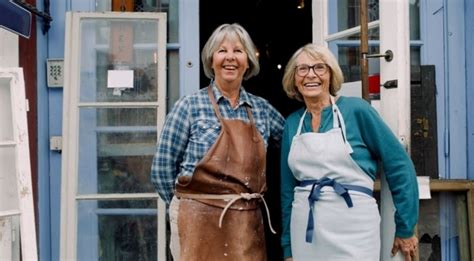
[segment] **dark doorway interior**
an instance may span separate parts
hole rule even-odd
[[[259,51],[261,69],[260,74],[243,83],[244,87],[250,92],[263,97],[270,101],[285,117],[301,104],[288,99],[282,89],[281,83],[284,67],[294,51],[303,45],[312,41],[312,29],[311,0],[240,0],[236,1],[224,0],[200,0],[200,51],[214,29],[223,23],[239,23],[248,31]],[[201,71],[201,86],[209,85],[209,80]],[[281,69],[278,69],[277,65],[281,65]]]
[[[243,83],[247,91],[265,98],[286,117],[293,111],[302,106],[302,103],[289,99],[283,91],[281,83],[285,66],[292,54],[300,47],[312,41],[312,25],[311,0],[200,0],[200,51],[214,29],[223,23],[232,23],[236,22],[242,25],[249,33],[259,50],[261,70],[259,74]],[[267,240],[268,260],[282,260],[280,241],[281,224],[279,190],[279,148],[269,148],[267,162],[268,191],[265,197],[270,208],[273,227],[277,230],[278,234],[273,236],[267,229]],[[209,85],[209,80],[201,71],[201,87]]]

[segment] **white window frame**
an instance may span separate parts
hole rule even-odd
[[[60,249],[60,260],[77,260],[77,226],[78,222],[77,201],[86,199],[95,200],[136,199],[158,200],[157,215],[158,230],[157,235],[157,244],[158,260],[166,260],[166,205],[159,197],[157,193],[102,194],[86,194],[78,195],[77,191],[78,179],[78,172],[79,124],[79,108],[92,104],[79,102],[80,60],[80,24],[82,19],[152,19],[158,21],[158,52],[157,56],[158,70],[157,84],[158,88],[158,102],[138,102],[114,103],[113,107],[157,108],[157,135],[159,135],[166,113],[166,30],[167,22],[166,13],[102,12],[67,12],[66,17],[65,36],[65,63],[63,121],[63,137],[61,187],[61,216]],[[112,104],[101,102],[94,102],[94,106],[106,108]]]
[[[370,27],[380,26],[380,50],[386,50],[391,49],[394,53],[394,58],[390,63],[380,58],[380,68],[381,82],[394,79],[398,79],[398,88],[390,89],[381,88],[381,97],[380,102],[377,106],[382,116],[394,133],[400,140],[405,147],[409,150],[410,140],[410,52],[409,29],[409,19],[408,0],[379,0],[380,7],[379,12],[380,21],[372,22]],[[392,198],[385,179],[382,176],[381,197],[381,214],[382,218],[381,227],[382,240],[381,255],[381,260],[402,260],[400,253],[391,259],[391,249],[395,232],[395,226],[393,214],[394,208]],[[327,46],[329,40],[335,40],[353,33],[360,31],[360,27],[351,28],[344,31],[329,35],[329,17],[328,0],[313,0],[313,42]]]
[[[16,173],[12,173],[15,175],[17,194],[12,196],[8,191],[0,191],[0,204],[3,201],[16,202],[17,206],[11,209],[3,209],[0,213],[0,236],[0,259],[6,258],[8,260],[19,258],[19,254],[16,250],[19,243],[18,238],[18,223],[10,217],[19,217],[19,225],[21,245],[21,256],[23,260],[38,260],[37,249],[35,220],[31,174],[27,120],[27,102],[25,92],[25,84],[23,76],[23,70],[20,68],[2,68],[0,71],[0,80],[8,82],[10,90],[11,118],[12,122],[0,122],[0,126],[4,128],[11,128],[13,131],[13,140],[0,140],[0,148],[14,148],[15,167]],[[3,175],[13,174],[0,170],[0,178],[7,180],[11,180],[1,176]],[[12,127],[7,125],[12,123]]]

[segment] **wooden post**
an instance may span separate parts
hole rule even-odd
[[[367,0],[360,0],[360,19],[361,33],[360,42],[361,40],[360,47],[360,51],[361,55],[360,60],[360,64],[362,92],[362,98],[370,102],[369,96],[368,85],[368,61],[367,57],[368,51],[368,7]]]

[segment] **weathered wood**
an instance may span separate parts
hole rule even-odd
[[[370,102],[369,96],[368,79],[368,61],[366,56],[368,53],[368,0],[360,0],[360,20],[361,30],[360,43],[360,49],[361,54],[360,59],[361,68],[360,66],[361,74],[362,94],[362,98]]]
[[[459,256],[460,260],[470,260],[469,241],[469,229],[465,229],[469,227],[468,213],[467,210],[467,205],[466,194],[459,194],[455,196],[455,202],[457,222],[456,221],[459,241]]]
[[[412,66],[411,69],[411,155],[418,176],[429,176],[437,179],[439,176],[438,172],[437,127],[436,104],[435,96],[436,92],[435,77],[435,67],[432,65],[425,65],[421,66]]]

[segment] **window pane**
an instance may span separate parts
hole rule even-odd
[[[179,1],[161,0],[162,1],[152,0],[144,0],[140,1],[135,1],[135,12],[167,12],[167,43],[179,43]],[[175,50],[168,50],[167,56],[168,68],[167,88],[169,101],[170,108],[179,97],[179,53]],[[111,0],[96,0],[96,11],[111,11]],[[107,57],[107,53],[103,52],[100,55]],[[103,58],[100,60],[107,61],[107,59]],[[155,75],[149,75],[152,77]]]
[[[467,210],[467,203],[466,194],[461,192],[444,192],[440,193],[432,193],[432,198],[428,200],[420,200],[420,216],[418,226],[418,231],[420,251],[420,260],[471,260],[469,250],[469,234]]]
[[[359,46],[346,46],[344,47],[338,47],[338,54],[339,64],[342,70],[344,77],[344,81],[347,82],[360,81],[360,50]],[[369,60],[369,74],[375,74],[379,72],[379,66],[376,59],[371,59],[373,60]],[[369,46],[369,53],[379,53],[379,46]]]
[[[78,190],[79,194],[92,193],[138,193],[155,191],[150,181],[151,162],[156,149],[157,136],[156,123],[156,109],[110,108],[105,109],[83,108],[80,111],[80,123],[78,177]]]
[[[18,197],[17,184],[15,152],[15,148],[8,148],[0,147],[0,164],[1,168],[0,175],[0,211],[19,210],[19,201]]]
[[[168,42],[178,42],[178,27],[179,1],[173,0],[137,0],[134,4],[134,12],[163,12],[167,13],[168,25],[167,29],[168,31]],[[112,0],[96,0],[96,11],[111,11],[112,6],[111,4]]]
[[[13,116],[12,110],[10,86],[10,78],[0,78],[0,126],[1,124],[0,131],[0,141],[13,141],[13,127],[12,114]]]
[[[77,260],[102,260],[106,261],[125,260],[157,260],[157,207],[156,200],[128,200],[102,201],[89,200],[85,201],[79,201],[78,208],[79,217],[78,218],[78,243]]]
[[[337,26],[331,26],[330,32],[331,34],[336,32],[345,30],[360,25],[360,0],[337,0]],[[410,0],[409,3],[410,35],[410,40],[420,40],[420,0]],[[379,19],[379,0],[368,0],[368,21],[370,22],[375,21]],[[369,32],[369,39],[379,39],[373,37],[376,35],[371,35]],[[329,1],[330,9],[332,4],[336,2]],[[351,38],[354,39],[359,39],[357,38]]]
[[[333,30],[329,30],[331,34],[336,32],[341,31],[355,27],[360,25],[360,0],[338,0],[337,2],[329,1],[329,4],[337,4],[337,25]],[[378,0],[368,0],[368,22],[375,21],[379,19],[379,7]]]
[[[344,81],[347,82],[360,81],[360,49],[358,45],[356,46],[339,46],[338,51],[338,56],[339,64],[342,70],[344,77]],[[410,60],[412,66],[416,65],[420,65],[421,54],[420,53],[420,46],[414,46],[410,48]],[[380,73],[379,63],[378,59],[369,59],[369,75],[378,74]],[[379,46],[369,46],[368,54],[375,54],[379,53]]]
[[[157,94],[157,48],[158,22],[153,20],[126,20],[116,19],[108,20],[88,19],[81,22],[81,47],[80,98],[80,102],[100,102],[157,101]],[[125,77],[115,85],[111,83],[119,77],[108,74],[112,70],[118,72],[120,77]],[[126,76],[127,71],[133,71],[131,76]]]
[[[410,7],[409,5],[410,27],[410,40],[420,40],[420,0],[411,0],[409,1]]]

